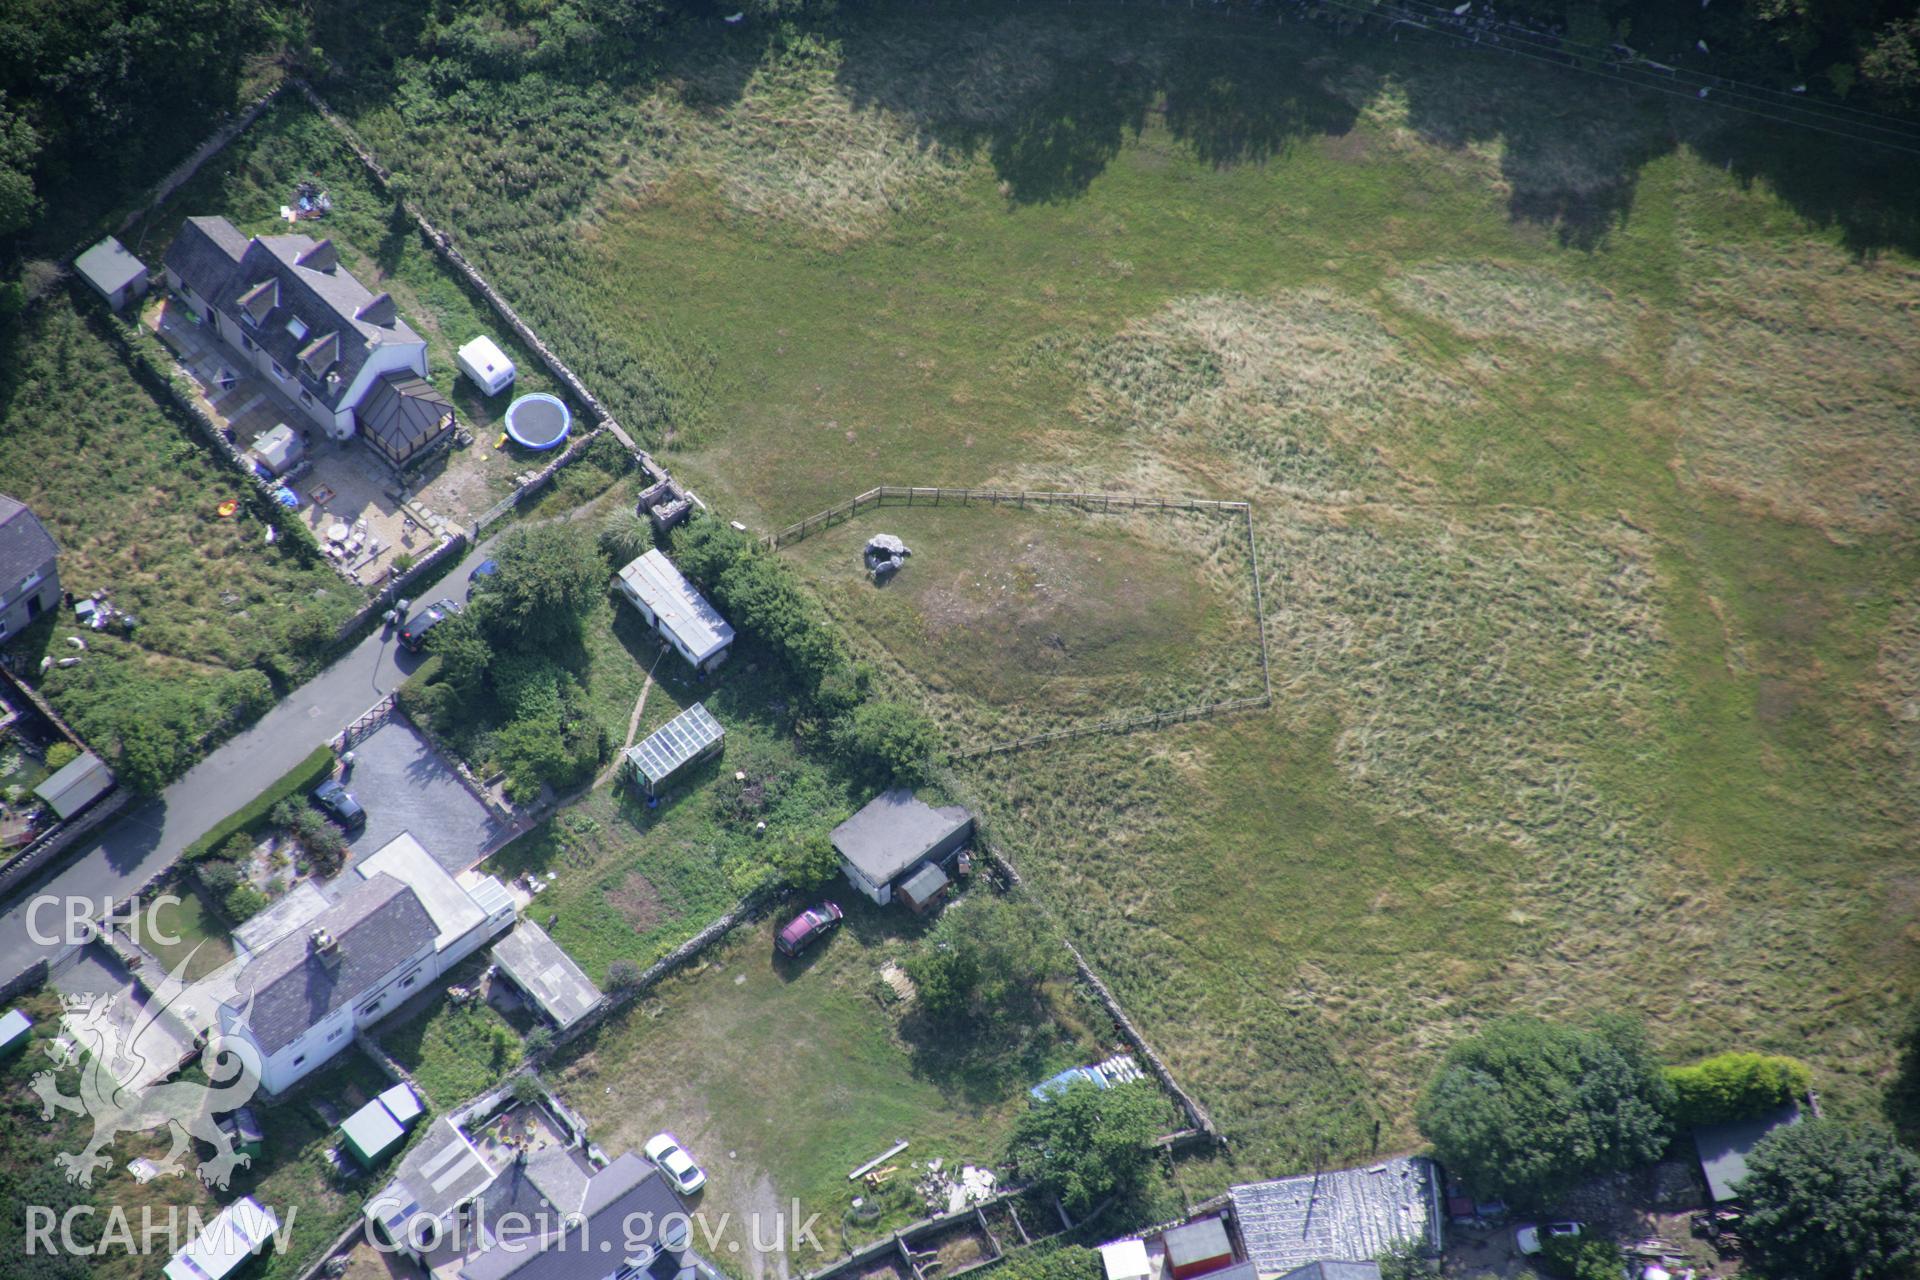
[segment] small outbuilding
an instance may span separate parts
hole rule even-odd
[[[118,313],[130,302],[144,295],[147,289],[149,276],[147,267],[130,253],[116,238],[109,236],[78,256],[74,263],[75,272]]]
[[[482,335],[474,338],[457,350],[456,362],[461,371],[488,396],[498,395],[512,385],[516,376],[516,369],[512,361],[490,337]]]
[[[1224,1221],[1216,1216],[1195,1220],[1167,1230],[1162,1237],[1171,1280],[1187,1280],[1221,1271],[1234,1263],[1233,1248]]]
[[[83,752],[80,756],[41,782],[35,789],[34,795],[48,805],[59,819],[64,820],[84,809],[111,789],[115,783],[114,774],[93,752]]]
[[[1128,1239],[1101,1245],[1098,1250],[1101,1256],[1106,1280],[1152,1280],[1152,1269],[1145,1242],[1139,1239]]]
[[[498,973],[513,985],[560,1031],[565,1031],[586,1016],[599,1002],[603,995],[581,968],[534,922],[523,918],[510,933],[495,943],[491,953]]]
[[[656,547],[621,568],[615,584],[646,620],[696,671],[709,671],[724,662],[735,637],[734,630],[713,605],[684,577],[668,557]]]
[[[638,744],[625,752],[625,768],[636,785],[648,796],[653,796],[661,785],[687,766],[717,756],[724,748],[724,729],[702,703],[695,703]]]
[[[10,1009],[4,1015],[0,1015],[0,1057],[8,1056],[24,1048],[28,1042],[33,1024],[31,1019],[19,1009]]]
[[[370,1167],[401,1144],[408,1129],[424,1112],[417,1096],[409,1086],[403,1083],[394,1086],[368,1103],[342,1123],[341,1132],[346,1144],[363,1166]]]
[[[897,892],[900,899],[916,914],[924,914],[945,897],[953,881],[938,863],[928,861],[901,882]]]
[[[215,1123],[232,1141],[234,1149],[250,1157],[257,1158],[264,1153],[264,1132],[252,1107],[242,1107],[230,1113],[216,1116]]]
[[[280,1225],[276,1215],[249,1195],[228,1206],[207,1225],[193,1242],[174,1256],[163,1269],[166,1280],[223,1280],[239,1271],[246,1262],[269,1244]]]
[[[256,436],[248,450],[248,456],[259,470],[263,471],[269,478],[278,478],[292,469],[305,455],[305,445],[302,436],[286,423],[280,423],[271,429]]]
[[[1737,1186],[1748,1174],[1748,1158],[1755,1147],[1774,1130],[1799,1123],[1802,1116],[1797,1105],[1790,1103],[1750,1119],[1694,1128],[1693,1138],[1703,1174],[1713,1203],[1720,1204],[1737,1201],[1740,1197]]]
[[[970,842],[975,820],[963,806],[934,807],[924,803],[906,788],[895,788],[881,794],[832,831],[831,838],[848,881],[874,902],[885,906],[924,866],[945,864]],[[936,895],[945,887],[922,877],[915,892]]]

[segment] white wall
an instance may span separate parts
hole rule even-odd
[[[876,885],[862,872],[843,856],[841,860],[841,868],[846,877],[853,886],[877,904],[886,905],[891,901],[892,895],[891,885]]]

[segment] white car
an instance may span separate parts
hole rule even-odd
[[[671,1133],[661,1133],[648,1140],[643,1149],[644,1155],[661,1170],[682,1194],[690,1195],[702,1188],[706,1181],[706,1175]]]
[[[1520,1227],[1516,1234],[1516,1242],[1520,1252],[1526,1255],[1535,1255],[1542,1251],[1544,1239],[1558,1237],[1573,1237],[1582,1234],[1582,1223],[1570,1221],[1549,1222],[1543,1226],[1529,1225]]]

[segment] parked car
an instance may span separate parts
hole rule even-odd
[[[661,1133],[650,1139],[643,1148],[644,1155],[660,1169],[683,1195],[689,1195],[699,1190],[706,1183],[706,1175],[671,1133]]]
[[[843,918],[843,910],[834,902],[825,902],[806,909],[780,929],[776,937],[776,948],[782,954],[792,958],[836,928]]]
[[[410,652],[419,652],[425,645],[428,633],[437,625],[448,617],[464,612],[464,605],[450,599],[442,599],[416,615],[403,626],[399,634],[400,643]]]
[[[1558,1237],[1572,1237],[1581,1235],[1583,1224],[1572,1221],[1558,1221],[1539,1226],[1530,1224],[1522,1226],[1516,1231],[1516,1242],[1520,1252],[1527,1255],[1535,1255],[1542,1251],[1546,1239]]]
[[[366,825],[366,811],[340,780],[330,779],[316,788],[312,794],[313,801],[323,812],[349,830],[357,831]]]
[[[500,567],[495,559],[489,558],[474,568],[469,575],[467,594],[470,600],[476,590],[484,585],[486,580],[500,573]]]

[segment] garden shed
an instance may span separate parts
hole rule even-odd
[[[84,752],[78,757],[46,779],[35,789],[34,794],[51,808],[58,818],[64,820],[81,811],[113,787],[115,780],[113,774],[97,756],[90,752]]]
[[[564,1031],[584,1018],[599,1002],[602,994],[579,966],[532,920],[522,919],[513,930],[494,945],[491,955],[500,975],[504,977],[547,1017],[557,1030]]]
[[[1103,1244],[1099,1248],[1106,1280],[1151,1280],[1153,1271],[1144,1241],[1136,1238]]]
[[[232,1112],[216,1117],[216,1124],[231,1140],[235,1150],[255,1159],[264,1153],[264,1132],[252,1107],[242,1107]]]
[[[684,767],[720,754],[724,744],[724,730],[702,703],[695,703],[641,742],[625,751],[625,767],[635,783],[649,796],[656,794],[656,790]]]
[[[1218,1216],[1195,1220],[1163,1232],[1162,1240],[1172,1280],[1187,1280],[1219,1271],[1233,1264],[1233,1247],[1224,1222]]]
[[[256,436],[248,451],[249,457],[273,479],[285,474],[301,460],[305,453],[305,445],[302,436],[286,423],[280,423],[271,429]]]
[[[341,1124],[342,1138],[363,1166],[370,1167],[403,1143],[407,1129],[422,1115],[423,1107],[410,1087],[403,1083],[394,1086],[368,1103]]]
[[[461,371],[489,396],[498,395],[514,382],[517,372],[512,361],[489,336],[481,335],[474,338],[457,350],[456,362]]]
[[[831,832],[831,838],[848,881],[874,902],[884,906],[925,866],[942,863],[962,849],[972,838],[974,822],[971,812],[960,806],[933,807],[920,800],[909,788],[895,788],[882,793]],[[937,894],[942,886],[921,878],[915,892]]]
[[[192,1243],[175,1255],[163,1268],[167,1280],[224,1280],[238,1271],[247,1260],[259,1252],[270,1242],[280,1225],[276,1215],[249,1195],[224,1208]]]
[[[147,267],[130,253],[115,237],[108,236],[78,256],[73,263],[76,273],[117,312],[146,292],[149,277]]]
[[[12,1009],[0,1016],[0,1056],[9,1055],[22,1049],[28,1042],[33,1022],[27,1015],[18,1009]]]
[[[1761,1140],[1777,1129],[1798,1123],[1802,1117],[1797,1105],[1789,1103],[1756,1117],[1717,1125],[1698,1126],[1693,1132],[1693,1139],[1712,1202],[1720,1204],[1739,1200],[1737,1185],[1748,1173],[1748,1157]]]

